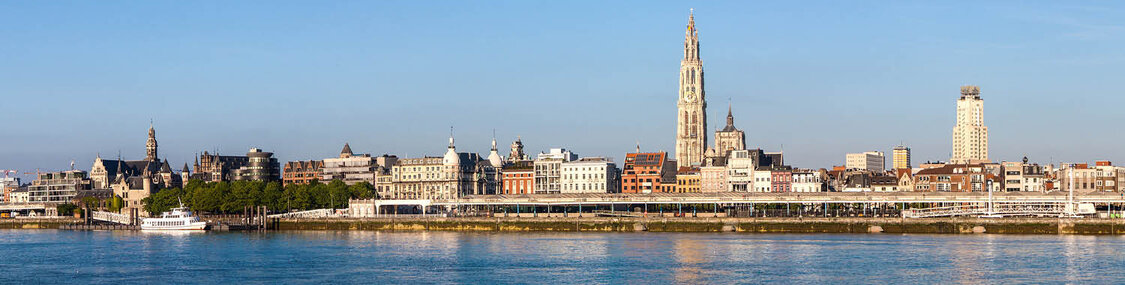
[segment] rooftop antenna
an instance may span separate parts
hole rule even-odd
[[[641,152],[640,147],[639,140],[636,140],[636,152],[639,153]]]

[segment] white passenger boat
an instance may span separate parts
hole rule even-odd
[[[194,216],[192,212],[181,204],[179,208],[175,208],[170,211],[162,213],[160,217],[156,218],[146,218],[142,220],[141,230],[206,230],[207,223]]]

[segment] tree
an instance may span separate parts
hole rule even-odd
[[[356,184],[349,186],[350,198],[357,199],[369,199],[373,197],[373,187],[370,183],[366,182],[361,182]]]
[[[78,206],[73,204],[67,203],[66,203],[56,206],[57,213],[61,216],[68,216],[73,215],[75,210],[78,209]]]
[[[260,194],[257,195],[258,201],[257,205],[263,205],[274,211],[279,211],[285,208],[284,201],[282,201],[283,192],[282,186],[280,182],[273,181],[265,184]]]
[[[346,204],[347,199],[351,197],[351,193],[349,191],[349,187],[345,183],[340,180],[332,180],[327,186],[328,197],[329,199],[326,208],[342,208],[342,206]]]

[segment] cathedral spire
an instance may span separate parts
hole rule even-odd
[[[684,55],[681,61],[679,81],[679,94],[677,120],[676,152],[675,156],[679,166],[685,166],[700,165],[705,155],[705,149],[708,143],[707,135],[706,96],[704,88],[704,75],[699,48],[698,32],[694,20],[694,9],[689,16],[689,21],[685,31],[684,50]]]
[[[727,125],[729,128],[733,128],[734,124],[734,121],[732,113],[732,102],[731,104],[728,100],[728,110],[727,121]]]

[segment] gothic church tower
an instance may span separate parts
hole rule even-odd
[[[675,156],[679,166],[688,166],[701,164],[707,144],[706,125],[706,107],[702,63],[700,58],[699,49],[698,33],[694,24],[694,16],[692,12],[686,31],[684,45],[684,55],[681,61],[677,122],[676,152]]]

